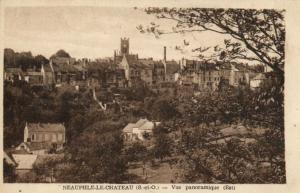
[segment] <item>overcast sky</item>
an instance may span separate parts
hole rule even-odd
[[[150,34],[142,34],[135,28],[141,24],[146,25],[153,21],[167,28],[171,29],[173,24],[169,21],[157,21],[153,15],[147,15],[144,11],[123,7],[10,7],[5,9],[5,23],[4,27],[5,37],[4,44],[6,48],[11,48],[18,52],[23,51],[30,51],[35,55],[40,54],[49,57],[59,49],[65,49],[72,57],[81,58],[86,57],[90,58],[109,57],[113,56],[114,50],[119,50],[121,37],[130,37],[130,52],[139,54],[139,57],[152,57],[156,59],[163,59],[163,46],[167,46],[167,59],[180,59],[183,57],[190,58],[195,54],[188,52],[182,53],[174,49],[176,45],[183,45],[183,39],[187,40],[191,44],[185,50],[190,50],[199,46],[213,46],[217,44],[223,44],[224,36],[210,32],[200,33],[191,33],[184,35],[177,34],[165,35],[158,39]]]

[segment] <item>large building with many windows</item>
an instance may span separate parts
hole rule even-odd
[[[197,89],[201,91],[210,90],[216,90],[221,80],[225,81],[229,85],[233,86],[237,86],[243,83],[249,84],[249,71],[245,65],[236,63],[215,63],[200,61],[183,59],[181,63],[180,80],[180,85],[192,86]]]

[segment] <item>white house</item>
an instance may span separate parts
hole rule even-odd
[[[65,142],[65,128],[63,124],[59,123],[26,123],[24,130],[24,140],[21,144],[17,146],[15,150],[17,151],[21,151],[24,153],[34,154],[37,155],[41,155],[49,153],[52,150],[59,151],[63,149],[63,146]]]
[[[140,140],[142,141],[146,139],[146,137],[144,136],[151,135],[153,131],[153,130],[156,126],[160,124],[160,122],[152,122],[146,119],[140,119],[138,122],[134,123],[129,123],[123,130],[125,141],[133,141]]]

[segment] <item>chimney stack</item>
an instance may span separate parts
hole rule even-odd
[[[166,61],[166,46],[164,46],[164,61]]]

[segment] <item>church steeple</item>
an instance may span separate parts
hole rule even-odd
[[[121,38],[120,52],[122,52],[119,54],[124,55],[128,55],[129,53],[129,38]]]

